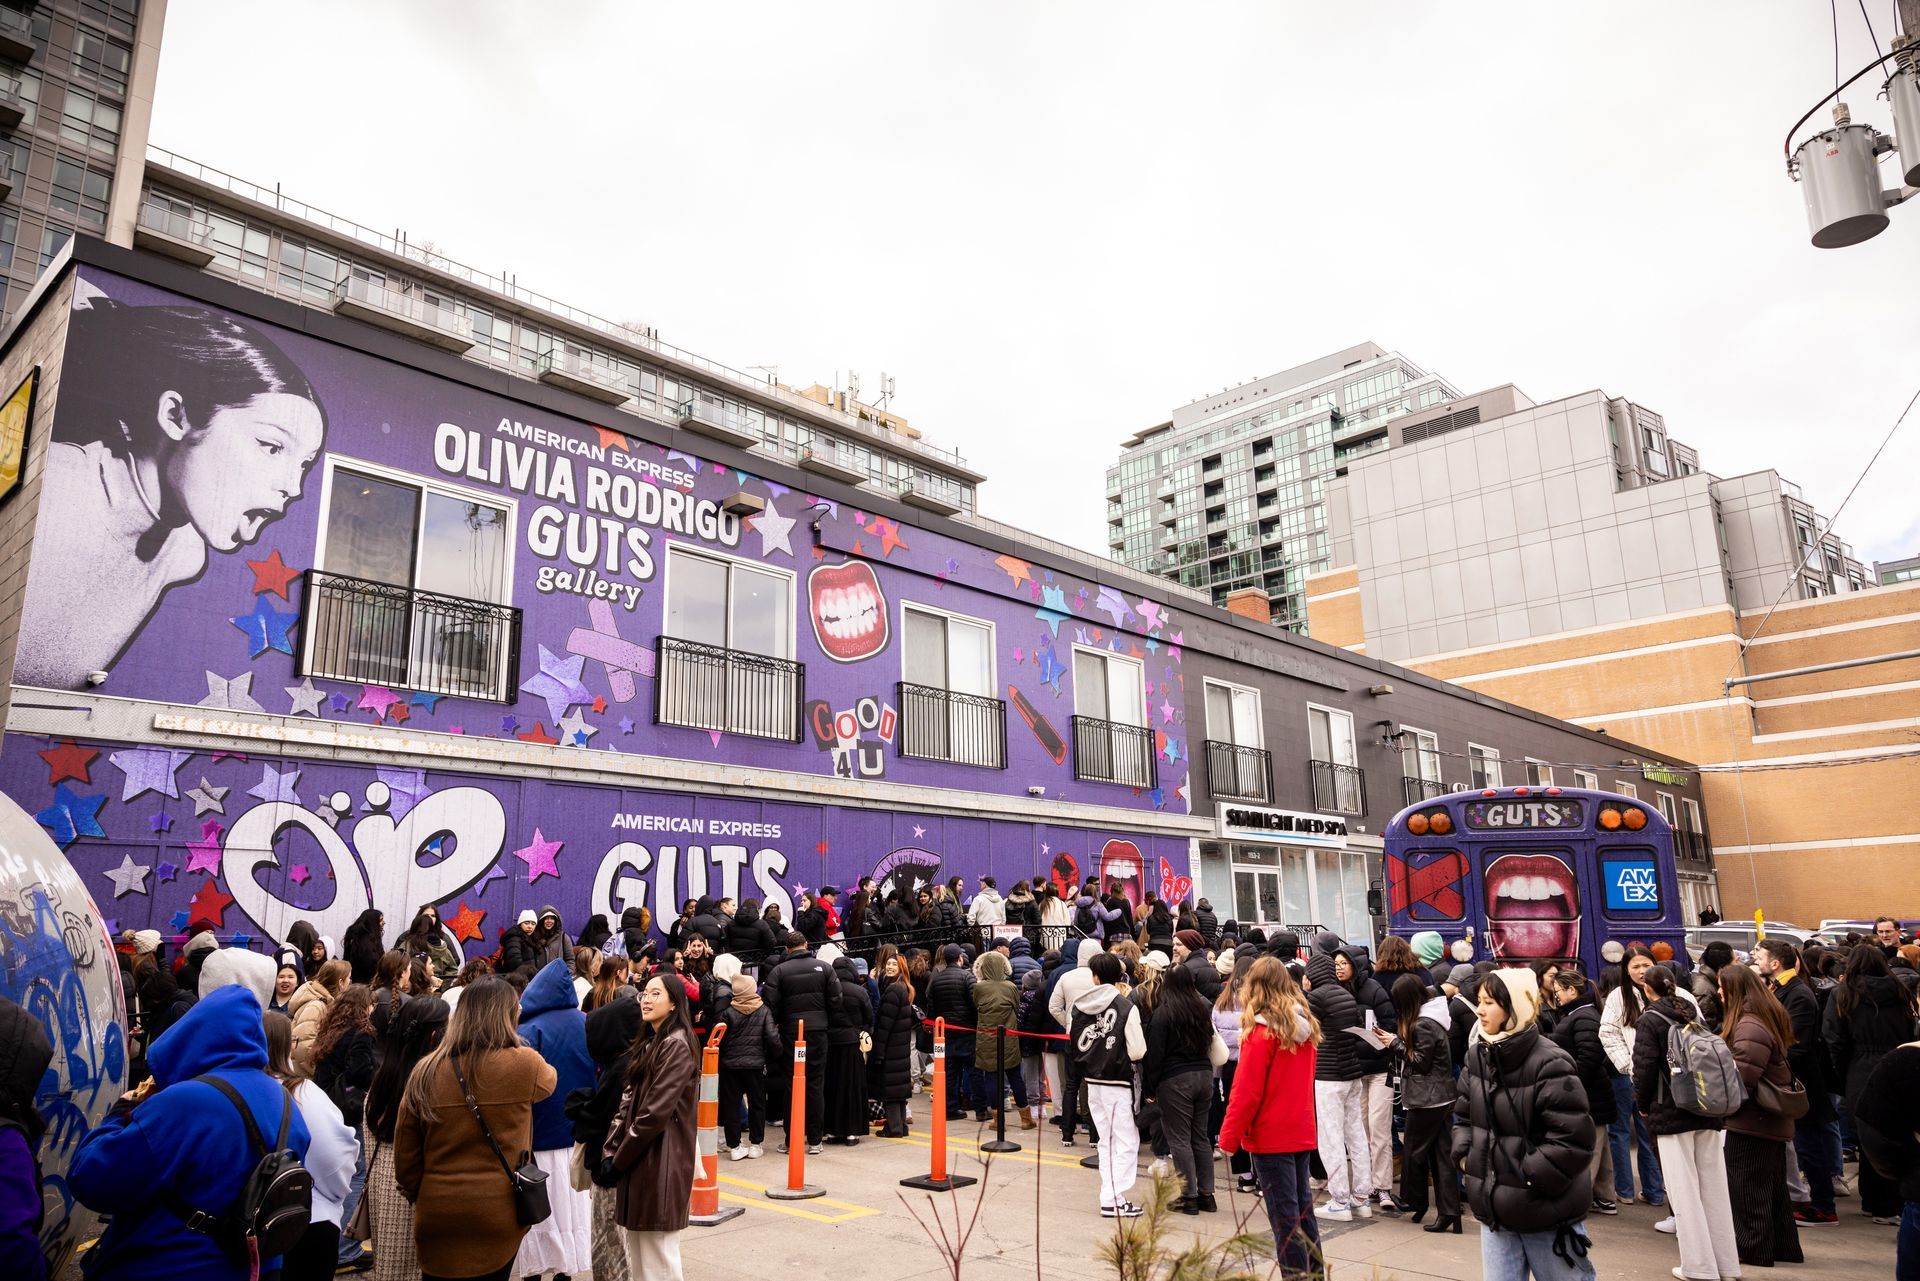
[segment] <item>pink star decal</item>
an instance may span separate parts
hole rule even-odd
[[[290,878],[298,885],[304,885],[312,876],[307,864],[293,864],[289,871]]]
[[[915,824],[912,828],[915,839],[924,838],[926,829],[921,825]]]
[[[223,828],[218,821],[210,819],[203,823],[201,839],[187,844],[189,855],[186,870],[210,873],[217,872],[222,854],[221,839]]]
[[[1159,708],[1163,717],[1163,723],[1168,724],[1172,724],[1176,710],[1170,701],[1164,699]]]
[[[541,875],[559,876],[555,858],[565,843],[561,841],[552,841],[545,838],[541,830],[537,826],[535,834],[529,846],[514,851],[515,856],[528,865],[528,884],[534,883]]]
[[[1136,610],[1139,615],[1150,631],[1159,629],[1165,622],[1161,605],[1155,601],[1143,598],[1137,602]]]
[[[358,709],[373,711],[377,720],[384,721],[391,707],[402,700],[390,690],[379,686],[365,685],[361,696],[357,704]]]
[[[1170,637],[1169,658],[1174,661],[1179,661],[1181,657],[1181,648],[1184,644],[1184,630],[1172,633]]]

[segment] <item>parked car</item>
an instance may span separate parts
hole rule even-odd
[[[1834,944],[1842,943],[1849,934],[1872,936],[1874,929],[1874,921],[1861,919],[1830,919],[1822,919],[1815,931],[1815,936],[1823,942]],[[1920,920],[1900,919],[1898,923],[1902,932],[1902,942],[1920,938]]]
[[[1736,952],[1751,953],[1757,941],[1755,926],[1750,922],[1723,921],[1715,925],[1686,930],[1686,945],[1689,955],[1696,963],[1707,945],[1716,941],[1727,942]],[[1767,921],[1764,928],[1768,936],[1785,936],[1801,947],[1814,935],[1813,931],[1787,923]]]

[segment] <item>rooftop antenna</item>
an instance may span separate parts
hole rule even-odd
[[[877,404],[878,408],[885,410],[896,391],[896,381],[894,377],[882,371],[880,378],[880,393]]]

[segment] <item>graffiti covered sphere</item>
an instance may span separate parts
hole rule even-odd
[[[48,1126],[40,1147],[45,1213],[41,1236],[51,1275],[56,1275],[78,1243],[96,1233],[96,1217],[70,1199],[66,1179],[69,1163],[80,1142],[124,1090],[128,1072],[124,1000],[117,961],[103,921],[77,873],[45,831],[12,800],[0,794],[0,995],[22,1006],[42,1023],[55,1053],[34,1100]]]

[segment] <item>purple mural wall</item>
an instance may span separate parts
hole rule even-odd
[[[800,889],[872,875],[1092,875],[1107,862],[1134,896],[1187,875],[1187,842],[1128,830],[1126,812],[1188,812],[1181,622],[1159,603],[754,475],[85,268],[77,284],[19,642],[16,684],[77,691],[105,671],[102,694],[378,730],[550,746],[560,767],[614,752],[837,778],[840,791],[885,782],[969,793],[967,820],[863,803],[788,803],[460,773],[314,761],[270,740],[236,756],[145,744],[6,737],[0,786],[40,819],[119,926],[177,927],[204,913],[230,933],[278,935],[302,916],[337,936],[361,906],[381,907],[393,928],[432,901],[478,953],[519,908],[554,903],[575,926],[589,913],[720,890],[788,905]],[[985,693],[1007,701],[1002,769],[901,755],[909,603],[974,625]],[[523,610],[517,660],[466,620],[397,613],[413,637],[383,679],[327,680],[327,663],[365,662],[366,599],[345,614],[321,574],[385,582]],[[793,659],[806,673],[756,697],[741,673],[662,690],[662,632]],[[1074,778],[1075,672],[1112,674],[1080,703],[1151,727],[1115,784]],[[1038,787],[1048,799],[1108,808],[1112,831],[999,816],[981,794],[1026,798]],[[711,696],[754,705],[709,730],[656,724],[656,710]],[[743,519],[722,508],[739,491],[766,505]],[[503,701],[470,696],[491,680]]]

